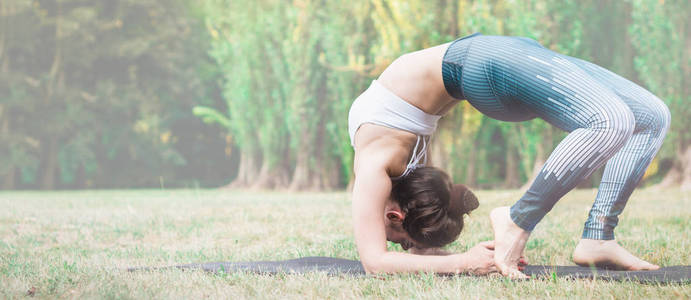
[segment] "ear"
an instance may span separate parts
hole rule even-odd
[[[389,209],[391,210],[387,210],[385,214],[387,219],[391,222],[394,223],[402,223],[405,217],[405,216],[400,210],[394,209]]]

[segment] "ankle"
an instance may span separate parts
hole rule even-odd
[[[616,242],[617,241],[613,240],[591,239],[581,238],[578,243],[577,246],[606,246]]]
[[[514,227],[519,228],[524,232],[530,234],[537,224],[543,217],[537,217],[532,214],[528,214],[523,212],[515,206],[508,207],[509,213],[509,218],[511,222]]]
[[[613,230],[605,230],[597,229],[585,228],[583,231],[582,235],[582,239],[601,240],[613,240],[615,239]]]

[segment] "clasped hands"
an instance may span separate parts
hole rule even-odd
[[[457,267],[456,273],[462,273],[474,275],[487,275],[499,272],[495,265],[494,256],[494,241],[485,241],[479,243],[464,253],[451,253],[439,248],[411,248],[407,251],[412,254],[421,255],[444,255],[449,257]],[[524,257],[520,257],[518,269],[522,271],[524,267],[527,263]]]

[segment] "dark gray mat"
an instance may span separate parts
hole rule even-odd
[[[529,265],[525,267],[524,273],[532,277],[542,278],[561,277],[566,277],[584,279],[593,279],[595,278],[603,280],[620,281],[631,281],[645,283],[691,283],[691,266],[673,266],[663,267],[654,271],[621,271],[575,266],[551,266]]]
[[[365,275],[364,269],[359,261],[327,257],[304,257],[304,258],[276,261],[232,262],[218,262],[189,264],[166,267],[153,267],[131,268],[127,271],[141,271],[171,268],[186,269],[201,269],[208,272],[223,272],[227,273],[240,272],[246,272],[272,275],[280,273],[295,274],[310,272],[324,272],[330,275]],[[576,266],[550,266],[530,265],[525,267],[524,273],[534,278],[544,278],[563,277],[583,279],[595,279],[621,281],[629,281],[645,283],[691,283],[691,266],[674,266],[664,267],[655,271],[618,271]]]

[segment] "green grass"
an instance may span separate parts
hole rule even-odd
[[[34,297],[43,298],[330,298],[506,298],[691,298],[691,285],[644,285],[632,283],[561,279],[515,282],[502,278],[484,278],[466,277],[442,278],[427,274],[378,277],[331,277],[321,274],[267,276],[247,274],[211,274],[173,270],[131,273],[122,270],[132,266],[159,266],[194,262],[281,259],[318,255],[356,259],[357,255],[352,236],[349,199],[347,193],[318,193],[290,194],[274,192],[203,190],[167,190],[161,191],[128,190],[124,191],[0,192],[0,298],[25,298],[30,289],[35,289]],[[634,193],[617,229],[617,238],[624,247],[647,260],[660,265],[690,265],[691,193],[674,190],[657,191],[641,190]],[[578,239],[595,191],[581,190],[568,194],[538,226],[527,246],[527,258],[532,264],[571,264],[571,253]],[[463,251],[480,241],[491,239],[492,234],[487,216],[490,208],[511,203],[521,195],[518,191],[482,191],[477,193],[482,205],[467,221],[466,228],[459,239],[448,247],[451,251]],[[392,250],[401,250],[397,245],[389,245]]]

